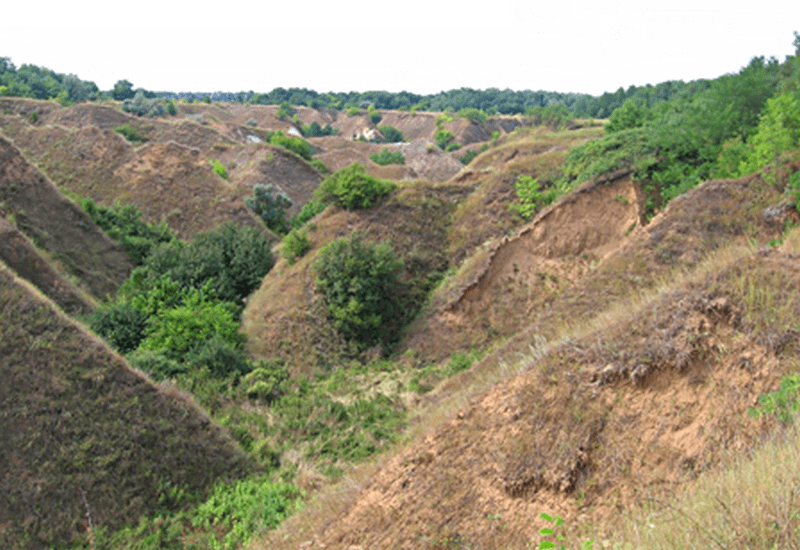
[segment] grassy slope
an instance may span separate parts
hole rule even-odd
[[[0,212],[7,218],[13,218],[17,228],[39,247],[49,253],[61,266],[64,270],[78,278],[95,297],[103,297],[113,293],[134,267],[123,249],[104,234],[79,207],[64,197],[42,173],[28,162],[17,147],[0,135]]]
[[[217,479],[237,479],[249,471],[248,461],[231,440],[181,393],[161,390],[132,370],[100,340],[63,314],[49,301],[0,263],[0,401],[0,501],[0,548],[40,548],[66,544],[87,533],[87,506],[94,526],[112,529],[135,520],[142,514],[154,511],[172,486],[190,492],[207,490]]]

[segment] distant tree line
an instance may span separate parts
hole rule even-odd
[[[605,118],[628,100],[651,107],[661,102],[670,101],[683,97],[691,97],[711,87],[711,80],[697,80],[686,83],[682,81],[668,81],[656,85],[632,86],[595,97],[588,94],[539,91],[515,91],[508,89],[491,88],[484,90],[462,88],[426,95],[415,94],[405,91],[394,93],[384,91],[321,93],[304,88],[276,88],[267,93],[244,92],[182,93],[158,92],[158,96],[174,100],[236,102],[253,104],[305,106],[316,109],[332,109],[342,111],[364,109],[427,111],[443,112],[449,110],[488,114],[523,114],[534,109],[563,104],[574,117]]]
[[[30,97],[40,99],[58,99],[62,104],[103,99],[131,100],[137,95],[143,98],[209,102],[213,101],[271,105],[294,106],[355,112],[364,109],[374,114],[375,110],[448,111],[485,114],[534,114],[543,108],[563,105],[572,117],[595,118],[607,118],[627,102],[651,110],[660,104],[691,100],[712,88],[719,79],[701,79],[688,82],[672,80],[653,85],[623,87],[596,97],[588,94],[490,88],[483,90],[463,88],[425,95],[402,91],[398,93],[383,91],[322,93],[304,88],[288,88],[278,87],[267,93],[258,93],[253,91],[227,92],[155,92],[133,87],[129,80],[119,80],[110,91],[100,91],[94,83],[32,65],[22,65],[18,70],[7,57],[0,57],[0,96]],[[762,65],[773,67],[782,66],[774,58],[767,61],[756,57]]]

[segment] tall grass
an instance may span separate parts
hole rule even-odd
[[[729,456],[724,469],[701,477],[690,491],[671,502],[652,502],[635,511],[620,530],[615,546],[653,549],[700,548],[740,549],[761,548],[800,549],[800,470],[797,466],[800,462],[800,429],[795,423],[748,456]]]

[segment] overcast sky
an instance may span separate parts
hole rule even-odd
[[[101,90],[110,90],[116,81],[124,79],[152,91],[246,91],[267,92],[277,87],[305,87],[321,92],[384,90],[426,94],[463,87],[589,93],[595,95],[633,85],[655,84],[667,80],[690,80],[737,72],[755,56],[776,57],[780,62],[793,52],[794,30],[800,31],[800,3],[795,0],[764,0],[747,2],[745,8],[731,2],[700,0],[673,0],[656,4],[639,0],[547,1],[490,0],[478,3],[413,0],[382,2],[357,0],[257,2],[237,0],[183,3],[180,7],[167,0],[98,1],[26,2],[10,0],[0,11],[0,57],[9,57],[17,67],[28,62],[95,82]]]

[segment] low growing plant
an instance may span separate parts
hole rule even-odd
[[[213,172],[223,179],[227,180],[229,176],[227,170],[220,160],[216,159],[208,159],[212,167]]]
[[[292,229],[284,238],[281,244],[281,256],[287,260],[291,265],[295,262],[297,258],[302,257],[311,247],[307,232],[299,229]]]
[[[370,155],[370,159],[375,163],[382,166],[389,165],[405,165],[405,158],[400,151],[389,151],[388,149],[384,149],[379,153]]]

